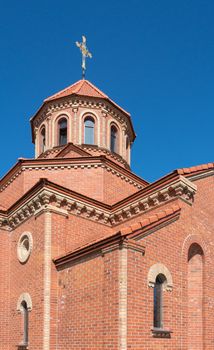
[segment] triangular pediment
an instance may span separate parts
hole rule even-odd
[[[55,158],[64,158],[87,157],[91,157],[91,154],[85,151],[72,143],[69,143],[57,154]]]

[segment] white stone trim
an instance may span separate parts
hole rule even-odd
[[[46,170],[51,171],[49,170],[68,169],[73,169],[98,168],[100,167],[105,168],[113,174],[128,182],[139,189],[143,188],[143,186],[140,182],[134,181],[131,175],[130,177],[123,174],[122,174],[109,165],[102,164],[99,162],[94,161],[93,163],[89,162],[73,163],[63,163],[65,164],[60,163],[39,165],[23,165],[5,184],[0,187],[0,193],[4,190],[24,171],[41,170],[45,171]],[[85,147],[82,149],[87,149],[92,150],[92,149]]]
[[[63,119],[63,115],[67,120],[68,124],[67,125],[67,138],[68,142],[72,142],[72,115],[68,112],[62,111],[58,113],[51,119],[52,127],[52,143],[51,148],[57,146],[58,146],[57,137],[58,125],[58,119],[61,119],[61,116]]]
[[[72,110],[74,114],[73,130],[73,134],[71,138],[72,141],[71,142],[75,143],[73,144],[78,144],[78,138],[77,140],[78,131],[77,129],[78,125],[77,120],[77,116],[78,108],[72,108]]]
[[[50,212],[46,212],[45,215],[44,236],[44,296],[43,294],[44,300],[44,306],[43,327],[43,350],[49,350],[50,348],[50,308],[51,286],[51,233],[52,219],[52,215]]]
[[[164,275],[166,279],[166,280],[163,284],[163,289],[167,291],[172,291],[173,287],[173,283],[172,276],[170,272],[166,266],[161,263],[157,263],[150,267],[148,274],[148,286],[154,288],[157,276],[160,274]]]
[[[32,301],[29,293],[24,292],[24,293],[21,294],[18,300],[17,305],[17,311],[23,312],[22,311],[22,307],[21,305],[24,300],[26,302],[28,311],[31,311],[32,309]]]
[[[44,126],[45,128],[45,139],[46,143],[45,148],[45,152],[48,148],[47,142],[48,136],[47,138],[48,134],[48,129],[47,120],[45,120],[40,126],[37,131],[36,136],[36,143],[37,147],[36,154],[39,155],[42,153],[41,150],[41,131]]]
[[[111,103],[102,99],[98,101],[97,99],[93,99],[93,97],[85,97],[81,96],[73,97],[69,96],[59,101],[51,101],[46,105],[42,109],[38,114],[33,122],[33,128],[38,127],[46,117],[46,113],[52,113],[56,111],[61,111],[70,107],[73,108],[83,107],[86,108],[90,108],[90,110],[104,110],[110,115],[114,118],[120,123],[125,123],[127,127],[128,134],[130,135],[130,139],[133,140],[133,133],[131,127],[131,123],[128,116],[120,110],[110,104]]]
[[[3,229],[11,230],[20,225],[21,223],[37,213],[42,208],[46,209],[50,203],[53,211],[55,207],[56,210],[63,209],[63,215],[70,214],[84,217],[84,218],[99,222],[99,223],[110,226],[114,226],[126,221],[135,216],[146,212],[150,209],[153,209],[161,204],[166,203],[174,198],[179,198],[191,205],[197,187],[192,183],[180,175],[180,178],[160,189],[158,189],[152,193],[143,195],[136,200],[122,206],[118,209],[105,209],[101,206],[91,203],[83,199],[78,199],[71,195],[61,193],[54,189],[47,189],[44,187],[28,200],[21,205],[7,216],[0,216],[0,228]]]
[[[113,119],[109,119],[107,123],[107,133],[106,131],[107,137],[107,147],[110,151],[110,146],[111,130],[111,125],[115,124],[119,131],[119,149],[118,153],[123,159],[123,146],[122,148],[123,142],[123,133],[121,125],[117,121]]]
[[[94,145],[100,146],[100,119],[99,115],[95,112],[91,112],[91,110],[87,109],[89,110],[85,110],[80,114],[79,121],[79,128],[80,137],[79,135],[80,144],[85,143],[84,139],[82,142],[82,130],[84,130],[84,121],[85,117],[90,116],[95,119],[95,127],[97,130],[96,129],[96,133],[94,129],[94,132],[97,134],[97,142],[94,143]],[[96,141],[95,139],[94,141]],[[84,137],[84,134],[83,136]]]
[[[17,254],[18,260],[22,263],[26,263],[28,260],[31,254],[33,247],[33,241],[32,234],[29,232],[23,232],[20,237],[17,246]],[[23,240],[24,238],[28,240],[29,247],[28,251],[24,250],[23,249]]]

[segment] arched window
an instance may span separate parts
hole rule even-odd
[[[65,118],[61,118],[58,122],[58,143],[59,145],[63,145],[67,144],[67,119]]]
[[[23,314],[23,342],[22,340],[23,345],[28,345],[28,312],[29,314],[27,304],[25,300],[23,300],[21,304],[21,311]]]
[[[95,125],[94,121],[91,117],[87,117],[84,121],[84,143],[87,144],[94,144],[94,125]]]
[[[111,128],[111,133],[110,146],[110,150],[113,152],[118,153],[118,131],[116,127],[117,126],[112,125]]]
[[[156,278],[154,288],[154,305],[153,314],[154,318],[153,319],[153,324],[154,328],[163,328],[163,285],[166,280],[166,278],[163,274],[159,274]]]
[[[42,127],[41,132],[41,152],[42,154],[45,150],[46,146],[46,134],[45,127]]]
[[[17,309],[22,315],[22,340],[20,345],[27,347],[29,340],[29,331],[28,333],[29,327],[29,313],[32,309],[32,303],[30,295],[27,293],[22,293],[19,298],[17,305]]]
[[[203,326],[204,318],[204,284],[203,280],[204,270],[204,254],[202,248],[197,243],[193,243],[190,247],[188,253],[188,272],[187,277],[188,285],[187,283],[188,307],[188,316],[187,318],[188,322],[187,326],[188,332],[188,349],[203,349],[204,340],[204,336],[203,332],[204,328]]]

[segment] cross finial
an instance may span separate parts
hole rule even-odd
[[[76,41],[76,46],[79,47],[82,54],[82,79],[85,79],[86,65],[86,57],[92,58],[92,54],[88,51],[86,44],[86,38],[83,34],[82,38],[82,42],[81,43],[77,42]]]

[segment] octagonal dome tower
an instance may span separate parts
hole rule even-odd
[[[120,107],[90,82],[86,80],[81,80],[57,93],[45,99],[42,105],[35,115],[31,118],[32,138],[35,148],[35,157],[46,158],[55,157],[57,153],[67,145],[72,144],[77,147],[88,152],[92,155],[104,155],[120,162],[120,164],[126,167],[130,165],[130,155],[131,145],[135,138],[135,134],[131,119],[130,114]]]

